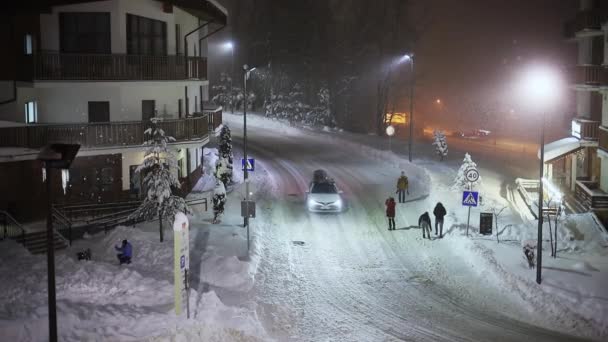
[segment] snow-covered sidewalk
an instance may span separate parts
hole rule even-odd
[[[148,222],[132,227],[118,227],[107,234],[102,233],[76,241],[72,247],[56,253],[58,334],[61,341],[138,341],[142,340],[175,341],[260,341],[269,339],[256,317],[255,306],[231,302],[231,297],[238,293],[246,294],[253,285],[259,260],[258,233],[262,232],[252,223],[251,250],[247,253],[246,231],[242,226],[239,207],[242,195],[237,186],[228,195],[227,207],[221,224],[211,224],[213,215],[209,192],[192,193],[190,197],[207,197],[210,205],[207,212],[202,204],[194,207],[194,215],[190,217],[190,279],[191,283],[190,302],[191,318],[186,320],[185,313],[178,317],[174,314],[173,265],[173,234],[169,223],[164,224],[164,242],[159,242],[158,221]],[[29,255],[23,247],[12,241],[2,241],[0,252],[0,282],[5,290],[0,292],[0,329],[3,341],[48,341],[48,318],[46,280],[46,255]],[[125,238],[133,244],[133,263],[119,266],[114,249]],[[89,248],[92,252],[92,261],[77,261],[76,253]],[[264,177],[264,172],[257,172],[258,177]]]

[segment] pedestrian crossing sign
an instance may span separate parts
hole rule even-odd
[[[478,206],[478,200],[479,196],[477,195],[480,193],[473,191],[463,191],[463,195],[462,204],[463,206],[476,207]]]
[[[241,159],[242,163],[242,170],[244,171],[246,170],[250,172],[253,172],[255,168],[255,162],[254,158],[247,158],[247,160],[246,160],[243,158]]]

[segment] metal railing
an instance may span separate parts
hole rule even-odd
[[[11,215],[6,211],[0,209],[0,223],[2,226],[2,235],[3,239],[12,238],[21,239],[22,244],[25,246],[26,242],[26,232],[22,225]]]
[[[162,56],[114,54],[83,54],[63,53],[52,51],[41,51],[35,55],[35,71],[34,78],[38,80],[162,80],[207,79],[207,58],[201,57],[172,55]]]
[[[0,128],[0,147],[16,147],[39,148],[50,143],[66,143],[79,144],[83,147],[87,148],[115,146],[142,145],[145,141],[145,130],[151,126],[149,121],[116,121],[118,122],[96,123],[49,124],[32,125],[15,127],[6,127]],[[158,122],[158,127],[164,130],[166,135],[174,137],[178,141],[184,141],[202,139],[208,136],[209,126],[208,117],[204,114],[198,117],[163,120]]]

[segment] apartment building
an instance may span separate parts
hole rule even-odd
[[[227,22],[227,10],[212,0],[115,0],[97,1],[49,0],[37,8],[3,14],[0,35],[10,50],[0,58],[0,176],[1,207],[23,218],[44,201],[41,164],[35,160],[38,149],[52,142],[77,143],[82,147],[70,171],[69,181],[65,194],[58,179],[54,195],[56,202],[105,202],[138,197],[141,183],[134,171],[143,159],[144,132],[149,126],[151,117],[162,118],[161,127],[176,140],[173,147],[178,151],[179,176],[186,191],[200,176],[202,148],[209,140],[209,131],[221,124],[221,111],[203,112],[203,103],[208,100],[209,83],[207,77],[207,38],[224,27]]]

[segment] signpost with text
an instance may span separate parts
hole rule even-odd
[[[176,315],[180,315],[182,312],[184,303],[186,305],[187,317],[189,319],[189,286],[188,281],[189,259],[189,224],[187,216],[179,211],[175,216],[173,227],[174,233],[174,283],[175,311]]]

